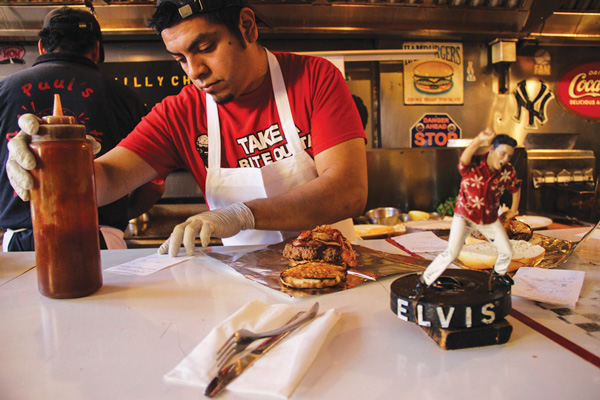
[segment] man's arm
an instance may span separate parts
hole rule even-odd
[[[355,138],[339,144],[324,151],[315,156],[315,160],[318,176],[317,178],[283,195],[266,199],[256,199],[245,203],[253,212],[255,220],[255,228],[263,230],[298,230],[312,228],[318,224],[335,222],[360,215],[364,210],[366,204],[368,191],[365,143],[362,138]]]
[[[460,157],[460,161],[463,165],[467,165],[471,163],[473,156],[480,147],[484,145],[489,145],[492,141],[496,134],[490,127],[479,133],[464,150]]]
[[[148,211],[163,195],[165,188],[165,182],[158,184],[153,181],[145,184],[130,193],[128,201],[128,219],[135,218]]]
[[[157,176],[157,172],[147,163],[140,157],[131,151],[123,147],[117,146],[105,154],[94,161],[97,197],[99,206],[107,204],[127,195],[136,189],[152,180]]]

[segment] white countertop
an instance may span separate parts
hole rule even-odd
[[[333,294],[295,299],[246,279],[224,264],[205,256],[200,256],[146,276],[127,276],[104,271],[104,286],[94,295],[78,299],[56,300],[46,298],[38,293],[33,253],[0,253],[0,399],[43,399],[204,399],[200,388],[169,383],[162,377],[182,360],[214,327],[251,300],[259,300],[267,304],[286,303],[305,310],[317,299],[323,311],[333,307],[341,313],[341,318],[322,350],[294,393],[291,399],[537,399],[597,399],[600,392],[600,368],[512,317],[507,318],[514,328],[508,344],[449,351],[443,350],[416,325],[398,319],[390,309],[390,285],[397,277],[388,277]],[[600,337],[534,303],[513,296],[513,308],[600,358]],[[572,313],[576,315],[584,299],[598,298],[600,291],[600,240],[591,239],[561,268],[585,270],[586,276],[580,303]],[[153,253],[155,249],[101,251],[103,269]],[[575,240],[576,230],[542,232],[548,235],[566,235]],[[253,398],[224,392],[223,399]]]

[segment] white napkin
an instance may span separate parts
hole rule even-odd
[[[286,398],[290,396],[314,360],[327,337],[329,332],[341,316],[332,308],[294,331],[253,364],[241,375],[227,386],[226,390],[234,392],[275,396]],[[259,301],[253,301],[243,307],[211,331],[199,345],[170,372],[164,376],[167,381],[190,384],[206,388],[217,373],[215,362],[216,352],[235,330],[243,328],[258,332],[267,331],[282,326],[300,310],[288,305],[281,304],[269,306]]]

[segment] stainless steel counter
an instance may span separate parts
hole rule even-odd
[[[198,204],[157,204],[147,213],[135,219],[131,220],[124,234],[124,238],[127,244],[128,248],[137,248],[158,247],[167,239],[176,225],[185,221],[188,217],[209,210],[205,203]],[[211,245],[219,245],[223,242],[217,238],[211,238]],[[196,238],[196,245],[200,245],[200,239]]]

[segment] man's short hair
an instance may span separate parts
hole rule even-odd
[[[244,43],[243,37],[238,25],[239,21],[240,12],[242,8],[248,7],[247,0],[158,0],[156,10],[152,17],[147,21],[147,26],[152,27],[159,36],[163,30],[176,25],[182,21],[189,18],[196,18],[200,16],[212,23],[225,25],[231,33],[235,35],[242,44]]]
[[[510,145],[508,146],[514,147],[513,148],[517,146],[517,141],[513,138],[508,135],[504,134],[499,134],[494,137],[494,138],[491,144],[491,148],[495,148],[500,145],[503,144]]]
[[[83,10],[66,7],[62,7],[49,12],[44,19],[42,30],[38,34],[43,48],[48,52],[65,52],[86,55],[99,42],[100,55],[99,62],[104,61],[104,55],[103,40],[100,25],[94,16],[89,12]]]

